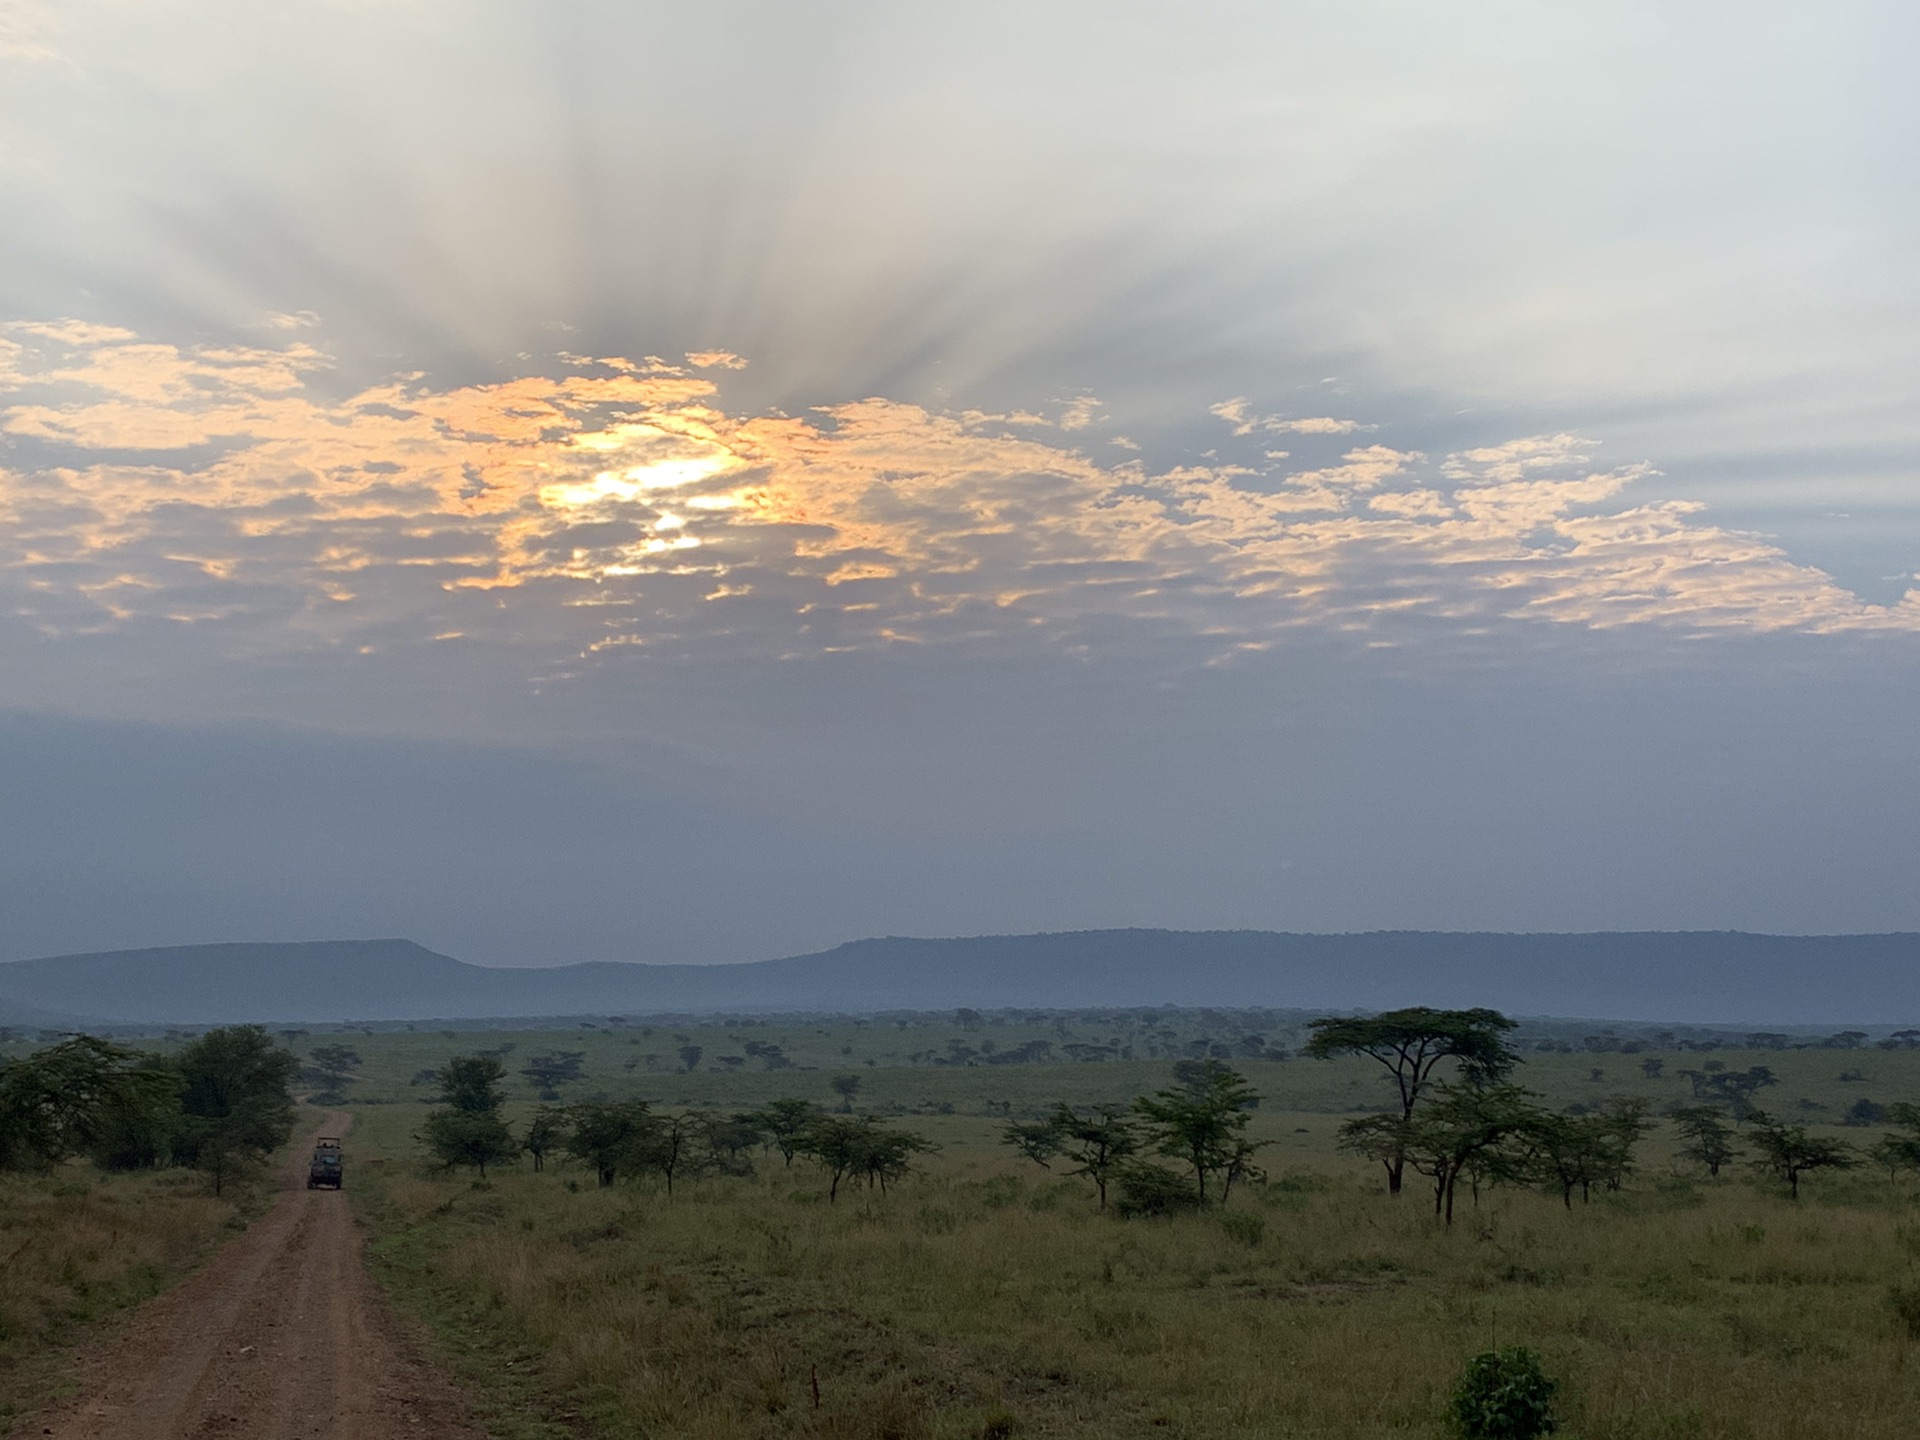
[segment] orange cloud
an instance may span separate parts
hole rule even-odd
[[[1252,647],[1293,626],[1375,631],[1410,613],[1479,626],[1498,621],[1816,631],[1920,627],[1920,595],[1873,607],[1759,538],[1709,525],[1686,504],[1622,504],[1642,468],[1593,469],[1588,444],[1564,434],[1457,453],[1440,461],[1374,444],[1350,449],[1337,464],[1292,472],[1211,465],[1147,474],[1136,461],[1102,464],[1055,436],[1091,427],[1096,401],[1075,402],[1053,423],[1031,416],[946,415],[875,397],[800,416],[730,414],[711,380],[656,361],[576,360],[565,372],[444,390],[405,376],[335,401],[308,386],[328,360],[310,347],[181,349],[110,328],[63,322],[0,327],[0,427],[53,459],[0,475],[0,566],[39,606],[69,596],[65,625],[119,625],[157,616],[226,620],[299,610],[298,635],[343,638],[371,623],[470,640],[531,629],[586,653],[627,646],[761,644],[781,654],[994,633],[1039,634],[1100,615],[1183,624],[1210,646]],[[1216,406],[1230,423],[1340,434],[1350,422],[1258,422]],[[687,357],[698,368],[733,368],[718,353]]]

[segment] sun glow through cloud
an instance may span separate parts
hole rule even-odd
[[[1077,644],[1089,624],[1176,625],[1221,657],[1268,647],[1286,632],[1319,629],[1389,643],[1500,624],[1813,632],[1920,628],[1920,596],[1871,606],[1758,537],[1713,526],[1688,502],[1631,502],[1645,466],[1595,467],[1592,444],[1572,435],[1533,436],[1434,457],[1357,439],[1348,420],[1262,421],[1231,401],[1213,412],[1232,433],[1285,429],[1333,448],[1319,463],[1206,461],[1151,471],[1137,459],[1103,464],[1078,446],[1099,438],[1094,401],[1069,405],[1060,418],[940,413],[875,397],[796,416],[730,414],[712,381],[663,362],[577,361],[562,372],[442,391],[411,377],[328,402],[305,387],[327,358],[312,348],[184,350],[114,329],[63,322],[9,326],[0,338],[0,430],[35,450],[0,476],[0,515],[15,613],[50,633],[168,621],[281,630],[285,644],[340,643],[365,627],[484,637],[525,606],[593,617],[570,643],[584,654],[604,651],[608,627],[667,649],[753,649],[783,655],[999,635],[1006,644]],[[467,613],[431,595],[517,596],[505,612]],[[716,630],[699,621],[719,596],[752,608]]]

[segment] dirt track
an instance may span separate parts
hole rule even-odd
[[[364,1272],[359,1235],[341,1192],[305,1189],[306,1153],[302,1146],[269,1213],[222,1249],[202,1272],[138,1310],[125,1330],[83,1356],[77,1396],[21,1427],[19,1433],[52,1435],[64,1440],[315,1440],[395,1440],[485,1440],[448,1377],[427,1362]],[[319,1133],[342,1134],[351,1117],[333,1113]]]

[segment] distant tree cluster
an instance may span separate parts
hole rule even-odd
[[[659,1111],[643,1100],[598,1100],[538,1109],[517,1141],[503,1115],[505,1070],[495,1058],[479,1054],[452,1058],[435,1073],[443,1104],[428,1117],[420,1137],[441,1165],[470,1167],[484,1178],[488,1167],[506,1164],[525,1152],[539,1173],[551,1153],[565,1153],[592,1170],[601,1186],[647,1175],[660,1179],[671,1196],[676,1183],[695,1176],[751,1174],[754,1149],[773,1149],[789,1167],[796,1156],[813,1159],[827,1176],[831,1202],[847,1181],[863,1181],[882,1190],[910,1173],[914,1156],[935,1148],[925,1137],[850,1114],[860,1077],[837,1076],[833,1086],[843,1098],[843,1114],[830,1114],[809,1100],[778,1099],[756,1110],[729,1115],[702,1109]]]
[[[1041,1121],[1012,1121],[1003,1132],[1003,1141],[1046,1169],[1058,1158],[1067,1162],[1067,1173],[1093,1181],[1100,1208],[1107,1209],[1110,1185],[1119,1189],[1118,1211],[1127,1215],[1160,1214],[1226,1200],[1236,1182],[1262,1178],[1255,1158],[1262,1145],[1244,1135],[1258,1096],[1239,1073],[1217,1059],[1178,1061],[1173,1085],[1124,1106],[1074,1107],[1063,1101]],[[1175,1171],[1146,1158],[1149,1154],[1176,1161],[1181,1168]]]
[[[1638,1146],[1659,1122],[1644,1099],[1621,1097],[1550,1109],[1512,1077],[1523,1060],[1511,1037],[1516,1023],[1495,1010],[1412,1007],[1369,1016],[1326,1017],[1307,1024],[1304,1053],[1313,1058],[1362,1055],[1379,1064],[1393,1087],[1393,1108],[1347,1121],[1340,1129],[1340,1148],[1381,1164],[1390,1193],[1402,1193],[1409,1171],[1429,1182],[1436,1216],[1451,1224],[1460,1186],[1525,1185],[1556,1195],[1565,1206],[1623,1186],[1634,1171]],[[793,1097],[732,1114],[706,1109],[663,1110],[637,1099],[542,1105],[517,1137],[503,1115],[504,1049],[454,1058],[414,1079],[439,1085],[443,1103],[427,1120],[421,1137],[440,1163],[479,1171],[528,1156],[537,1172],[557,1153],[591,1168],[601,1186],[643,1176],[660,1180],[668,1193],[690,1176],[751,1174],[755,1151],[818,1165],[831,1202],[848,1183],[885,1190],[911,1172],[917,1156],[934,1147],[923,1137],[853,1112],[864,1081],[856,1072],[830,1076],[837,1109]],[[1283,1058],[1259,1033],[1245,1032],[1237,1043],[1197,1042],[1173,1067],[1173,1084],[1128,1102],[1085,1106],[1062,1102],[1036,1118],[1009,1119],[1002,1140],[1034,1164],[1090,1181],[1098,1206],[1130,1217],[1224,1204],[1236,1186],[1266,1178],[1247,1128],[1261,1098],[1228,1058]],[[1692,1087],[1692,1102],[1666,1112],[1681,1141],[1680,1154],[1715,1177],[1739,1161],[1779,1181],[1795,1197],[1806,1174],[1860,1164],[1858,1151],[1766,1114],[1756,1100],[1778,1081],[1767,1065],[1736,1071],[1710,1059],[1699,1068],[1675,1072]],[[1893,1173],[1920,1171],[1920,1106],[1860,1101],[1848,1113],[1849,1122],[1894,1127],[1867,1155]],[[519,1071],[547,1102],[584,1075],[581,1051],[532,1056]],[[984,1036],[976,1045],[951,1040],[949,1063],[1001,1063]],[[770,1070],[790,1065],[778,1047],[731,1036]],[[1022,1059],[1059,1050],[1073,1059],[1084,1046],[1064,1039],[1021,1044]],[[676,1035],[680,1066],[695,1071],[707,1055],[685,1035]],[[314,1064],[342,1076],[359,1057],[314,1051]],[[963,1009],[954,1018],[970,1035],[999,1022]],[[1658,1056],[1637,1063],[1648,1080],[1663,1076]],[[1865,1036],[1843,1031],[1835,1048],[1858,1048]]]
[[[204,1171],[218,1194],[233,1177],[254,1167],[291,1134],[293,1102],[290,1090],[300,1063],[257,1025],[213,1029],[169,1056],[143,1054],[89,1035],[76,1035],[0,1067],[0,1169],[41,1170],[70,1159],[86,1158],[109,1170],[187,1165]]]
[[[1354,1119],[1341,1127],[1341,1148],[1381,1162],[1396,1194],[1408,1167],[1432,1182],[1435,1211],[1451,1224],[1458,1183],[1532,1184],[1557,1192],[1569,1208],[1576,1189],[1584,1201],[1596,1186],[1617,1190],[1633,1169],[1635,1148],[1655,1123],[1645,1100],[1618,1098],[1595,1109],[1582,1103],[1561,1114],[1540,1106],[1537,1096],[1508,1079],[1520,1058],[1506,1040],[1513,1023],[1492,1010],[1443,1011],[1415,1008],[1368,1017],[1315,1020],[1307,1053],[1322,1057],[1363,1053],[1382,1063],[1396,1083],[1400,1111]],[[1860,1159],[1852,1148],[1776,1119],[1758,1108],[1754,1097],[1778,1081],[1766,1065],[1735,1072],[1711,1060],[1700,1069],[1677,1072],[1690,1082],[1695,1103],[1669,1112],[1683,1142],[1681,1153],[1714,1175],[1743,1155],[1742,1134],[1752,1147],[1752,1166],[1782,1182],[1797,1199],[1801,1177],[1814,1170],[1850,1168]],[[1920,1107],[1874,1107],[1912,1132],[1884,1140],[1872,1153],[1892,1170],[1920,1165]],[[1850,1049],[1866,1037],[1845,1031],[1832,1042]],[[1650,1079],[1661,1073],[1651,1061],[1641,1067]]]

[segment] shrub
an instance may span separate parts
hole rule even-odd
[[[1123,1218],[1165,1216],[1199,1208],[1200,1203],[1195,1187],[1186,1177],[1158,1166],[1140,1165],[1124,1171],[1119,1178],[1119,1194],[1114,1207],[1116,1214]]]
[[[1845,1112],[1841,1123],[1850,1126],[1871,1126],[1883,1124],[1888,1116],[1886,1107],[1865,1097],[1860,1097],[1853,1102]]]
[[[1452,1429],[1463,1440],[1534,1440],[1557,1429],[1551,1405],[1557,1384],[1542,1371],[1539,1354],[1527,1347],[1510,1347],[1473,1356],[1455,1386],[1447,1415]]]

